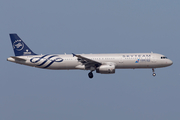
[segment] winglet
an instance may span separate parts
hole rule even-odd
[[[77,55],[73,53],[72,52],[73,56],[73,57]]]

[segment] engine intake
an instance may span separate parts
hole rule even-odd
[[[102,65],[96,69],[97,74],[98,73],[105,74],[111,74],[115,73],[115,65]]]

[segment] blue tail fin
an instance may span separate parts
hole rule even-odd
[[[37,55],[25,44],[17,34],[10,34],[10,36],[12,44],[14,50],[15,56],[22,56],[25,55],[23,56],[30,55]]]

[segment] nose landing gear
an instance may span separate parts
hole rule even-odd
[[[156,74],[154,68],[152,68],[153,74],[152,74],[155,78]]]

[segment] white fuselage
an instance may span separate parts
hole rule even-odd
[[[166,67],[172,65],[172,61],[169,59],[168,59],[163,55],[155,53],[123,53],[119,54],[81,54],[82,56],[95,61],[102,63],[102,65],[111,64],[115,65],[115,68],[118,69],[124,69],[128,68],[132,69],[139,68],[155,68]],[[41,68],[48,69],[62,70],[75,69],[89,70],[90,69],[86,69],[84,65],[78,60],[76,56],[72,57],[74,56],[71,54],[59,54],[55,55],[36,55],[20,56],[16,56],[21,59],[15,59],[11,57],[10,57],[6,60],[13,62],[25,65]],[[23,59],[25,60],[20,60]]]
[[[125,69],[148,68],[152,68],[153,74],[153,76],[157,76],[156,75],[154,71],[154,68],[166,67],[172,65],[172,61],[168,59],[163,55],[155,53],[131,53],[111,54],[73,54],[75,53],[70,54],[66,54],[48,55],[49,54],[43,55],[38,55],[33,52],[23,41],[16,33],[12,33],[11,32],[10,37],[15,56],[11,56],[6,60],[20,64],[31,66],[39,68],[57,70],[65,70],[74,69],[87,70],[91,70],[88,74],[89,78],[93,78],[93,71],[96,71],[96,73],[107,74],[113,74],[115,73],[115,69]]]

